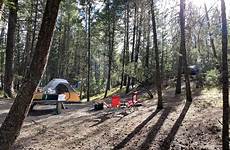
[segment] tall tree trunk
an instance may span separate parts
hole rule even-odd
[[[162,36],[161,47],[161,64],[160,62],[161,66],[161,72],[160,70],[161,74],[161,78],[163,82],[164,80],[164,33],[162,30],[161,38]]]
[[[90,101],[90,77],[91,63],[90,65],[91,59],[91,53],[90,55],[91,51],[90,49],[91,43],[90,44],[91,36],[90,24],[91,18],[91,4],[89,0],[88,1],[88,59],[87,57],[88,61],[88,66],[87,81],[87,101]]]
[[[222,74],[223,90],[222,88],[223,96],[223,120],[222,139],[222,149],[225,150],[229,150],[229,89],[228,70],[228,48],[228,36],[227,25],[226,14],[225,1],[223,0],[221,0],[221,7],[222,25]]]
[[[4,7],[4,0],[0,0],[0,22],[1,20]]]
[[[129,14],[130,10],[129,5],[129,0],[126,0],[126,28],[127,26],[126,31],[126,51],[125,49],[126,53],[125,51],[126,56],[126,60],[125,64],[126,66],[128,65],[130,60],[129,47],[129,18],[130,12]],[[127,78],[127,84],[125,84],[126,86],[126,93],[130,92],[129,91],[130,81],[131,80],[130,76],[125,75],[126,79],[125,78],[125,82]]]
[[[143,8],[141,5],[141,11],[139,13],[140,17],[139,15],[139,23],[137,23],[137,28],[135,29],[139,32],[137,32],[137,36],[135,45],[134,58],[134,63],[135,61],[134,68],[134,73],[137,74],[138,61],[140,48],[141,42],[142,25],[142,20],[143,22],[142,15]],[[134,82],[134,78],[132,78],[132,87],[135,83]]]
[[[217,55],[215,46],[213,36],[212,38],[212,34],[210,30],[211,30],[210,27],[211,27],[209,17],[207,8],[206,4],[204,4],[206,19],[207,19],[207,23],[209,32],[210,43],[213,51],[213,55],[215,58],[217,62]]]
[[[16,139],[19,135],[21,127],[29,109],[32,99],[33,94],[37,87],[44,72],[44,69],[47,63],[49,53],[49,49],[50,45],[57,16],[60,2],[62,0],[47,0],[46,6],[38,38],[38,41],[36,46],[34,55],[29,70],[26,74],[23,84],[7,116],[0,129],[0,150],[9,150],[12,145]]]
[[[4,84],[4,93],[6,97],[9,97],[13,98],[14,91],[13,86],[13,66],[14,56],[15,42],[16,30],[17,18],[18,0],[12,0],[14,7],[11,7],[10,9],[8,25],[7,39],[6,56],[5,61],[6,59],[5,67]]]
[[[158,109],[162,109],[163,108],[162,95],[161,79],[160,69],[159,62],[159,53],[158,46],[157,37],[156,26],[155,17],[154,8],[154,4],[153,0],[151,0],[151,6],[152,20],[153,32],[154,36],[153,40],[155,52],[156,69],[156,83],[157,89],[158,99],[158,103],[157,107]]]
[[[189,76],[189,72],[187,64],[186,48],[185,39],[185,17],[184,13],[185,5],[185,0],[180,0],[180,15],[179,13],[180,19],[180,23],[181,35],[181,39],[180,48],[182,53],[183,61],[183,66],[185,78],[186,90],[186,100],[190,102],[192,101],[191,92]]]
[[[39,0],[36,0],[35,6],[34,4],[34,0],[31,0],[32,6],[33,4],[35,8],[34,12],[35,11],[33,23],[33,28],[32,39],[31,43],[32,41],[31,45],[31,49],[29,54],[30,58],[28,61],[28,64],[26,65],[30,65],[31,62],[33,57],[34,52],[34,48],[36,36],[37,23],[38,13],[38,6],[39,8],[38,4]]]
[[[31,48],[32,34],[32,30],[31,21],[32,23],[31,19],[28,18],[27,24],[26,28],[27,28],[26,38],[25,49],[24,47],[23,58],[23,62],[21,67],[23,72],[23,75],[25,75],[27,69],[28,63],[29,65],[30,55],[29,57],[30,52],[28,51],[30,51],[32,47]]]
[[[142,17],[142,10],[144,9],[141,8],[140,16],[139,20],[139,24],[137,29],[138,31],[138,35],[136,43],[135,51],[135,55],[134,62],[135,60],[135,65],[134,70],[135,68],[135,75],[137,72],[136,71],[139,55],[141,41],[142,27],[142,20],[143,22]]]
[[[107,23],[108,27],[105,34],[106,34],[108,41],[106,41],[108,45],[107,47],[108,53],[108,63],[109,61],[108,66],[107,79],[105,92],[104,99],[107,95],[107,93],[110,88],[110,84],[111,68],[111,60],[112,62],[111,57],[112,59],[111,52],[111,21],[110,16],[111,18],[110,11],[110,0],[107,0],[106,9],[107,13],[106,11],[107,15]],[[107,33],[108,31],[108,35]]]
[[[182,74],[181,76],[182,70],[182,52],[180,47],[179,58],[178,64],[177,68],[178,66],[177,71],[177,76],[176,87],[175,94],[181,94],[181,78]]]
[[[15,53],[14,59],[15,57],[14,64],[15,67],[14,68],[14,73],[20,75],[22,74],[20,73],[22,73],[20,68],[18,67],[20,67],[20,63],[21,51],[19,46],[20,42],[20,24],[17,24],[16,31],[16,40],[15,49],[16,50]],[[14,87],[16,86],[18,85],[14,85]],[[17,88],[14,89],[18,90]]]
[[[2,50],[0,53],[0,72],[3,73],[4,71],[4,53]],[[4,31],[5,33],[5,27],[2,27],[0,37],[0,41],[1,49],[4,49],[4,45],[3,47],[5,34]]]
[[[136,42],[135,44],[136,40],[136,29],[137,25],[136,24],[137,20],[136,22],[137,18],[137,6],[135,1],[134,4],[134,15],[133,30],[133,40],[132,38],[133,42],[132,40],[132,46],[131,59],[131,63],[135,62],[134,61],[134,57],[135,47]],[[132,82],[131,83],[133,88],[134,84],[134,80],[136,79],[132,78]]]
[[[150,12],[149,10],[148,17],[149,18],[147,24],[148,24],[147,35],[147,41],[146,50],[145,65],[145,69],[146,75],[148,75],[147,70],[148,72],[149,66],[149,58],[150,44],[150,28],[151,30],[150,24],[151,16],[150,18],[151,14],[151,10]]]
[[[126,36],[125,34],[124,38],[124,45],[122,55],[122,69],[121,78],[120,89],[124,88],[123,87],[124,80],[124,76],[125,62],[125,51],[126,47],[125,43],[126,39],[125,41],[126,37],[125,36]]]
[[[107,95],[107,91],[110,90],[111,78],[111,70],[113,57],[114,45],[115,28],[115,23],[116,25],[115,20],[116,3],[114,0],[112,7],[112,31],[111,33],[110,24],[111,22],[109,18],[108,24],[109,23],[108,27],[109,35],[109,53],[108,58],[109,56],[108,72],[108,76],[107,80],[106,89],[104,97],[108,96]],[[109,12],[109,17],[110,17],[110,13]],[[107,10],[109,11],[109,9]]]

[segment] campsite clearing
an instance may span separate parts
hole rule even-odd
[[[216,89],[202,90],[198,89],[193,92],[194,96],[193,104],[185,103],[184,97],[174,96],[174,89],[169,89],[164,92],[164,100],[165,109],[158,111],[156,109],[157,100],[155,95],[153,99],[144,101],[143,106],[121,109],[107,109],[99,111],[89,111],[92,106],[92,102],[79,104],[68,104],[62,114],[58,115],[54,115],[55,111],[55,107],[47,106],[36,106],[34,111],[29,114],[24,124],[20,135],[14,146],[14,150],[23,150],[27,149],[34,150],[53,150],[60,149],[64,150],[75,149],[117,149],[121,148],[128,149],[144,149],[148,148],[156,150],[166,145],[170,145],[171,149],[217,149],[221,149],[221,125],[219,122],[222,114],[221,105],[221,95],[220,91]],[[2,122],[4,117],[7,112],[6,107],[9,108],[12,102],[8,100],[1,100],[1,117],[0,121]]]

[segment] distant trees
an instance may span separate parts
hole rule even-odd
[[[217,62],[218,57],[217,56],[216,49],[214,41],[212,34],[210,30],[211,26],[208,12],[206,4],[204,4],[205,11],[206,21],[207,19],[207,24],[209,32],[209,34],[210,42],[213,53],[213,55]]]
[[[38,42],[37,42],[33,59],[29,69],[25,76],[25,78],[22,87],[18,93],[16,98],[7,116],[0,129],[0,150],[9,150],[12,145],[16,139],[19,135],[21,127],[29,109],[34,91],[35,91],[39,83],[41,78],[44,73],[44,69],[47,63],[52,35],[53,37],[53,32],[58,12],[59,6],[61,0],[47,0],[45,11],[43,17],[41,28],[38,37]]]
[[[89,99],[90,96],[104,92],[104,98],[108,95],[109,90],[120,85],[120,89],[125,87],[125,92],[128,93],[137,83],[135,80],[141,81],[144,85],[154,84],[158,84],[155,79],[157,72],[157,66],[155,48],[155,42],[158,42],[158,60],[161,78],[163,78],[164,71],[164,80],[163,85],[168,82],[164,81],[177,77],[175,94],[181,93],[181,85],[183,81],[185,72],[184,53],[183,47],[187,50],[186,57],[187,65],[199,64],[203,72],[209,71],[216,67],[216,60],[220,61],[219,57],[221,53],[220,48],[221,44],[220,37],[220,11],[214,6],[211,7],[202,5],[204,12],[198,11],[198,8],[191,2],[186,3],[189,7],[184,8],[184,11],[189,13],[184,14],[187,20],[184,26],[186,46],[181,47],[181,36],[180,25],[176,16],[178,12],[179,1],[172,1],[165,3],[166,0],[160,1],[158,5],[154,7],[156,27],[157,40],[153,40],[154,37],[152,33],[153,29],[150,0],[117,1],[113,0],[100,1],[84,0],[79,1],[71,0],[67,0],[62,3],[55,30],[51,49],[50,58],[40,86],[44,86],[47,82],[53,78],[65,78],[75,85],[79,82],[81,86],[77,89],[83,97]],[[16,28],[14,45],[16,45],[13,55],[14,76],[15,90],[21,86],[22,77],[28,69],[29,65],[34,54],[38,33],[44,8],[44,1],[36,0],[27,0],[25,1],[19,1],[19,5]],[[5,27],[9,21],[7,10],[5,9],[2,18],[1,36],[0,59],[1,73],[5,70],[2,66],[10,66],[10,61],[5,62],[6,47],[7,43],[6,36],[8,28]],[[11,69],[7,69],[5,78],[10,79],[8,75]],[[12,3],[5,2],[6,6],[11,6]],[[91,4],[90,15],[89,12],[89,2]],[[6,87],[12,86],[6,82]],[[10,58],[8,53],[6,59]]]
[[[216,67],[216,62],[221,54],[220,47],[222,46],[222,65],[224,113],[223,116],[223,139],[228,137],[228,99],[228,77],[227,50],[227,24],[225,11],[224,0],[221,1],[222,11],[222,45],[219,30],[221,22],[220,11],[215,7],[202,6],[205,12],[198,11],[199,9],[191,2],[186,3],[190,7],[185,6],[185,0],[175,1],[169,1],[165,4],[166,0],[158,1],[159,5],[155,6],[153,0],[124,0],[107,0],[103,1],[83,0],[79,1],[73,0],[67,0],[60,4],[61,8],[56,24],[52,43],[50,46],[50,58],[43,76],[42,74],[48,52],[51,37],[57,13],[57,6],[60,0],[47,0],[47,4],[40,32],[38,37],[38,32],[43,14],[45,0],[28,0],[22,1],[12,0],[4,1],[9,8],[10,13],[3,13],[3,0],[0,0],[0,17],[2,12],[0,35],[0,71],[5,73],[3,85],[6,96],[13,97],[13,75],[16,80],[20,80],[20,86],[17,86],[20,90],[13,106],[1,130],[10,130],[6,126],[14,116],[18,118],[16,125],[12,124],[12,128],[19,128],[30,102],[32,92],[42,75],[41,86],[45,85],[51,78],[65,78],[75,85],[78,81],[82,87],[76,89],[81,93],[82,97],[90,101],[90,96],[104,92],[104,97],[107,97],[110,89],[120,85],[120,89],[126,86],[124,92],[128,93],[136,84],[135,80],[144,85],[153,84],[157,86],[158,104],[158,108],[162,108],[163,71],[164,73],[164,81],[172,81],[176,78],[176,94],[180,94],[182,90],[181,82],[185,79],[186,91],[186,100],[192,101],[190,82],[188,69],[188,65],[199,65],[203,72],[207,72]],[[41,66],[35,71],[35,62]],[[178,6],[180,6],[179,21],[177,16],[178,12]],[[228,148],[225,140],[223,140],[223,144],[226,149]],[[5,138],[6,134],[2,132],[1,136]],[[26,80],[24,81],[23,75],[26,75]],[[20,110],[18,116],[14,114]],[[32,77],[36,78],[30,83]],[[18,8],[18,2],[22,8]],[[23,97],[24,103],[20,102]],[[27,87],[32,87],[28,91]],[[27,91],[22,94],[22,90]]]
[[[221,9],[222,27],[222,83],[223,101],[223,120],[222,139],[222,149],[224,150],[228,150],[229,148],[229,86],[228,67],[228,32],[227,27],[226,12],[225,1],[223,0],[221,0]]]

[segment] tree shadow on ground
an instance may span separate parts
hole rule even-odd
[[[0,124],[4,121],[8,113],[1,113],[0,116]]]
[[[56,114],[56,109],[42,109],[38,110],[33,110],[28,113],[28,116],[39,116],[51,114]]]
[[[165,138],[163,142],[160,146],[160,149],[162,150],[166,150],[170,149],[171,142],[174,140],[175,136],[181,125],[183,120],[184,120],[185,117],[187,112],[188,112],[189,108],[190,108],[191,102],[186,102],[186,103],[180,115],[173,126],[166,138]]]
[[[160,110],[158,109],[154,112],[140,124],[128,135],[127,136],[127,137],[115,146],[114,149],[115,150],[123,148],[135,135],[140,132],[143,127],[155,116],[156,116],[159,111],[160,113]]]
[[[173,88],[164,92],[164,107],[166,107],[166,109],[171,109],[168,111],[163,112],[161,116],[158,120],[156,124],[151,127],[149,132],[145,140],[138,148],[142,150],[149,149],[157,134],[164,122],[170,112],[171,111],[175,110],[176,112],[176,108],[180,105],[182,105],[184,101],[186,101],[185,95],[185,91],[182,92],[182,94],[176,95],[175,94],[175,89]],[[186,103],[179,117],[173,126],[169,134],[161,146],[161,149],[166,150],[168,150],[170,147],[171,142],[173,141],[176,134],[182,122],[186,115],[187,111],[188,111],[191,104],[191,102],[186,102]],[[202,90],[203,89],[198,89],[196,88],[192,90],[193,98],[199,96]]]
[[[145,150],[150,149],[148,148],[152,145],[151,144],[154,140],[158,132],[167,118],[172,109],[172,107],[167,107],[169,108],[165,108],[158,120],[156,124],[153,125],[150,129],[150,131],[149,131],[145,140],[139,147],[138,149]]]
[[[97,126],[97,125],[101,124],[107,120],[111,118],[110,115],[111,114],[106,114],[99,116],[95,119],[98,120],[100,121],[98,121],[94,124],[89,127],[92,127]]]

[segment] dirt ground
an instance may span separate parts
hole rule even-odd
[[[91,111],[92,103],[66,105],[68,109],[64,110],[62,114],[58,115],[54,115],[54,110],[47,106],[41,106],[35,107],[35,111],[29,114],[24,124],[20,135],[13,148],[16,150],[71,150],[94,150],[125,149],[130,150],[139,149],[143,150],[146,149],[161,150],[170,149],[179,150],[183,149],[194,150],[208,150],[221,149],[221,120],[222,112],[221,107],[222,105],[221,100],[222,100],[220,91],[216,89],[202,90],[197,88],[193,93],[193,103],[186,103],[184,96],[174,96],[174,89],[170,88],[164,91],[164,109],[158,111],[156,108],[157,101],[156,96],[152,99],[143,101],[143,106],[130,108],[116,109],[107,109],[99,111]],[[2,122],[11,104],[10,100],[0,100],[0,121]]]

